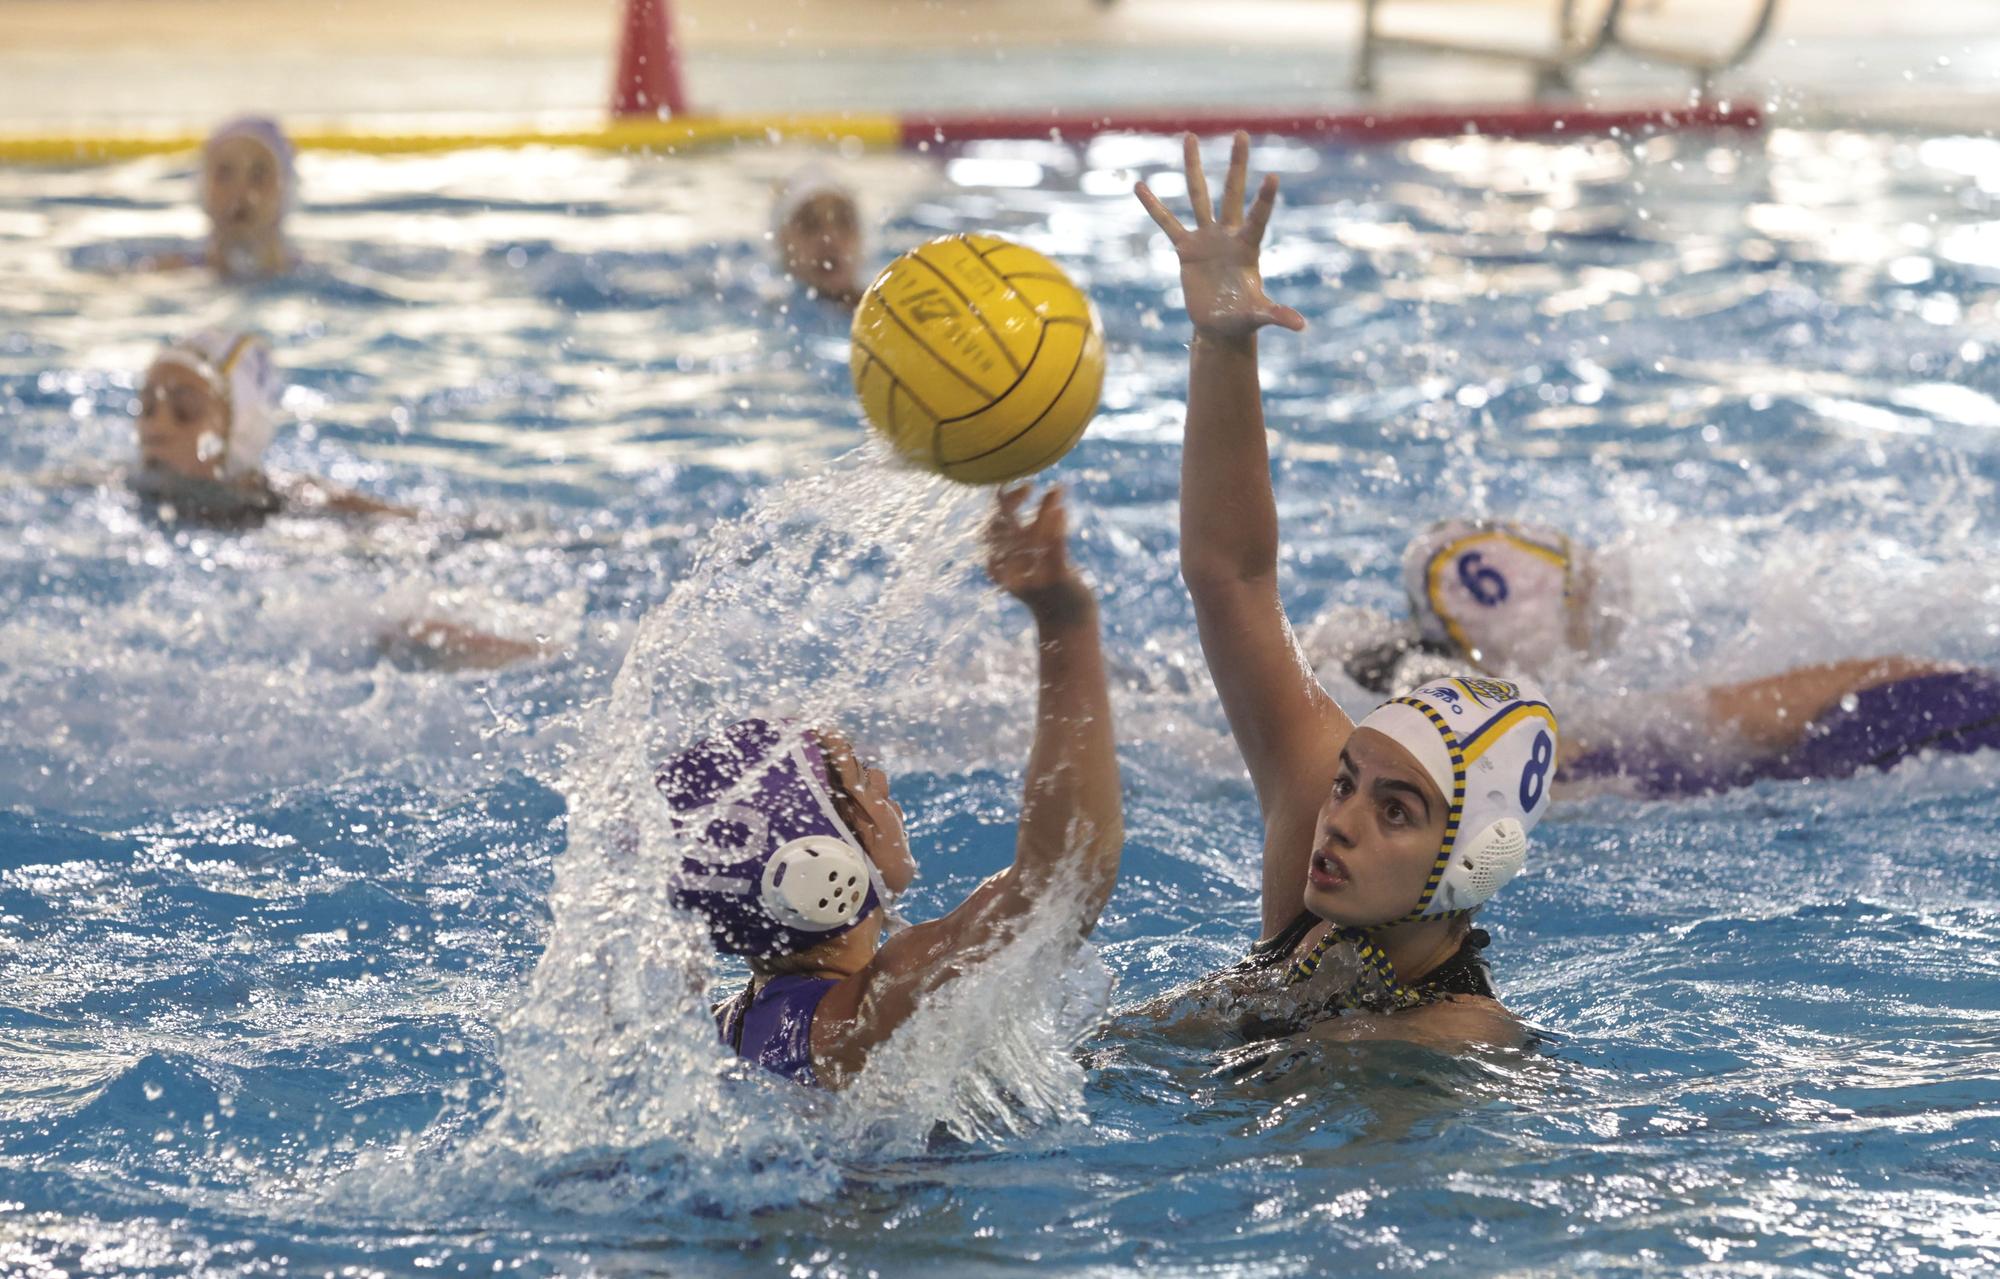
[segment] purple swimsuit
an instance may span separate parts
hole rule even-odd
[[[808,1086],[817,1086],[810,1046],[811,1026],[818,1005],[837,979],[787,975],[770,979],[759,988],[753,985],[715,1009],[720,1036],[737,1054],[763,1068]]]
[[[1854,693],[1851,706],[1837,706],[1808,724],[1798,744],[1783,753],[1729,764],[1689,759],[1653,742],[1642,741],[1592,750],[1561,767],[1565,779],[1620,777],[1632,782],[1648,797],[1686,796],[1723,790],[1757,781],[1847,777],[1867,769],[1886,769],[1924,750],[1958,755],[2000,747],[2000,677],[1984,671],[1956,671],[1914,676]]]

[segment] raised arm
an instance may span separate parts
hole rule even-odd
[[[1135,193],[1172,241],[1180,260],[1183,291],[1193,328],[1181,492],[1182,575],[1193,599],[1203,652],[1234,736],[1255,785],[1266,828],[1263,874],[1264,924],[1268,935],[1299,912],[1314,818],[1352,724],[1314,677],[1280,602],[1277,574],[1279,538],[1257,367],[1257,331],[1268,324],[1303,331],[1303,317],[1266,297],[1258,267],[1260,247],[1277,193],[1276,175],[1267,175],[1245,216],[1248,137],[1236,134],[1219,217],[1212,207],[1194,135],[1186,137],[1186,173],[1195,226],[1184,227],[1143,182]]]
[[[1083,937],[1092,930],[1116,883],[1123,838],[1120,784],[1095,597],[1066,558],[1066,518],[1059,489],[1046,494],[1031,521],[1020,518],[1029,491],[1023,487],[1002,492],[989,531],[989,572],[996,583],[1027,605],[1036,623],[1040,673],[1034,737],[1028,760],[1014,864],[981,884],[960,906],[939,920],[909,928],[886,942],[867,969],[827,995],[829,1010],[851,1006],[852,1016],[815,1019],[814,1057],[835,1084],[864,1064],[867,1053],[907,1020],[926,993],[1014,935],[1035,911],[1063,911]]]

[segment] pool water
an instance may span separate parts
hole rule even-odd
[[[1991,836],[2000,758],[1914,759],[1892,773],[1674,802],[1572,796],[1541,826],[1529,872],[1483,913],[1505,1002],[1542,1031],[1533,1051],[1453,1058],[1405,1045],[1188,1045],[1109,1013],[1231,960],[1255,931],[1257,814],[1204,676],[1174,553],[1185,330],[1170,253],[1126,191],[1139,174],[1173,202],[1176,143],[1130,138],[856,159],[883,256],[942,231],[1011,235],[1063,261],[1101,307],[1111,356],[1102,418],[1055,475],[1073,487],[1077,554],[1102,589],[1126,779],[1128,850],[1095,950],[1067,963],[1046,936],[1004,950],[917,1024],[856,1094],[818,1098],[728,1066],[703,1022],[709,969],[630,832],[648,750],[745,703],[782,702],[852,725],[893,772],[924,869],[909,914],[937,914],[1009,859],[1033,674],[1024,620],[977,581],[978,496],[886,469],[865,442],[847,386],[844,323],[770,280],[762,228],[771,183],[796,157],[761,151],[662,162],[562,152],[304,158],[300,278],[234,291],[118,263],[197,233],[179,163],[0,177],[0,1272],[17,1275],[1138,1273],[1991,1274],[2000,1258],[2000,863]],[[1560,522],[1625,565],[1634,616],[1615,655],[1567,672],[1553,698],[1579,724],[1651,692],[1877,652],[2000,664],[1999,142],[1781,130],[1766,136],[1512,142],[1468,137],[1365,150],[1260,142],[1252,163],[1283,175],[1266,279],[1313,327],[1262,344],[1294,618],[1334,601],[1396,610],[1402,542],[1427,520],[1472,512]],[[240,535],[148,523],[121,488],[136,376],[164,337],[219,321],[268,331],[291,383],[272,463],[425,508],[409,527],[284,518]],[[487,674],[409,671],[380,659],[375,636],[416,615],[556,641],[563,656]]]

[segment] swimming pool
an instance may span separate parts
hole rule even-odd
[[[1396,1045],[1221,1053],[1090,1018],[1233,958],[1254,929],[1255,809],[1207,691],[1172,553],[1183,335],[1167,251],[1126,191],[1136,171],[1170,196],[1173,141],[1107,138],[1082,147],[992,143],[925,160],[861,158],[890,250],[949,229],[1011,234],[1063,260],[1098,298],[1112,351],[1104,416],[1060,474],[1076,487],[1080,556],[1103,587],[1127,777],[1129,850],[1095,958],[1059,980],[1011,954],[867,1094],[829,1103],[717,1067],[672,929],[634,933],[652,891],[601,837],[607,777],[646,720],[783,687],[858,723],[895,773],[924,868],[912,914],[937,911],[1006,860],[1029,677],[1021,623],[968,582],[976,502],[856,457],[841,320],[767,300],[760,211],[785,157],[754,153],[655,164],[563,152],[305,158],[304,280],[221,295],[197,279],[109,274],[119,254],[195,232],[176,163],[0,175],[0,713],[0,1269],[21,1274],[496,1273],[1120,1273],[1982,1274],[2000,1265],[2000,869],[1990,839],[2000,759],[1918,760],[1889,775],[1658,804],[1597,795],[1556,808],[1528,873],[1486,912],[1504,997],[1546,1033],[1534,1054],[1459,1061]],[[1536,143],[1457,138],[1376,151],[1261,143],[1252,162],[1285,178],[1267,276],[1315,327],[1264,341],[1294,616],[1333,598],[1393,608],[1401,542],[1421,522],[1470,509],[1554,517],[1626,559],[1639,618],[1613,662],[1573,674],[1577,717],[1617,691],[1761,674],[1806,659],[1891,651],[1992,664],[2000,653],[1999,246],[1993,141],[1777,130],[1765,138]],[[147,525],[102,472],[128,455],[133,376],[165,335],[229,317],[264,326],[294,382],[273,461],[431,508],[415,530],[286,521],[234,538]],[[372,629],[417,610],[563,639],[576,656],[485,676],[408,673],[373,659]]]

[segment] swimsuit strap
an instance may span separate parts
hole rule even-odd
[[[735,998],[717,1007],[718,1033],[735,1054],[770,1071],[808,1085],[817,1085],[811,1048],[811,1032],[818,1005],[839,979],[786,973],[760,982],[756,979]]]
[[[1277,934],[1256,943],[1235,968],[1246,970],[1271,968],[1284,964],[1305,938],[1321,921],[1309,911],[1303,911]]]

